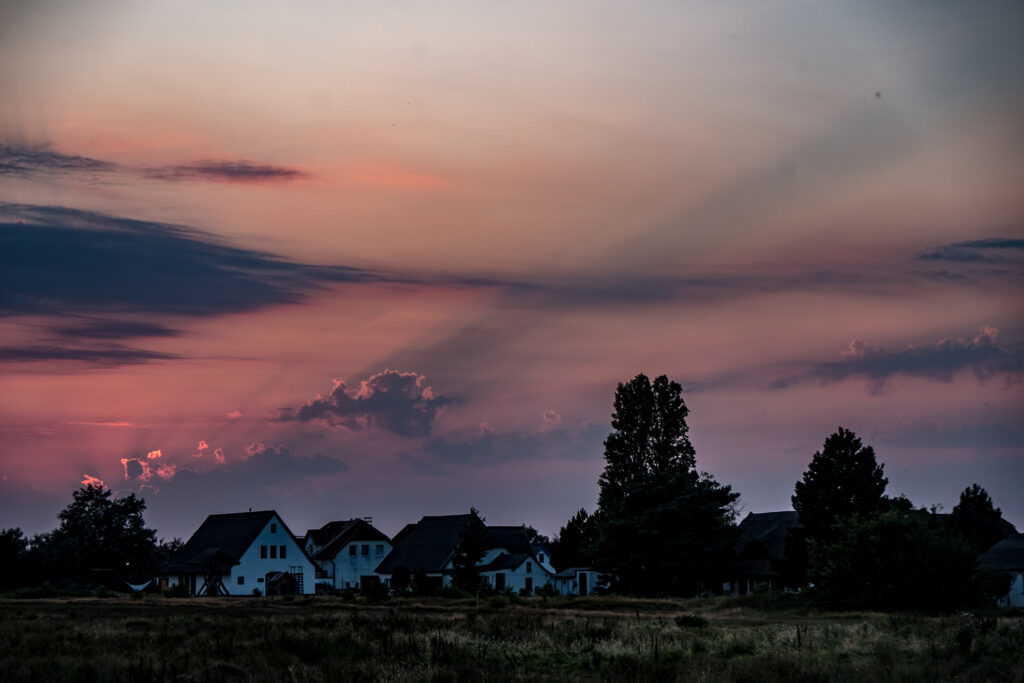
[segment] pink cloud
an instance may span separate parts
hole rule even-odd
[[[176,465],[172,464],[166,464],[159,466],[156,473],[161,479],[168,480],[172,479],[176,473]]]
[[[152,468],[148,462],[137,458],[122,458],[120,461],[124,469],[124,478],[142,481],[149,481],[152,477]]]
[[[105,488],[105,482],[101,479],[98,478],[91,475],[83,475],[84,477],[81,482],[82,486],[90,487]]]
[[[224,464],[226,462],[226,458],[224,452],[222,448],[217,448],[214,452],[214,456],[218,463]]]
[[[226,419],[231,420],[240,420],[243,416],[242,412],[236,409],[226,414]]]
[[[160,459],[162,456],[162,452],[160,449],[156,449],[147,453],[147,459]]]
[[[267,451],[267,447],[264,443],[254,442],[245,447],[244,451],[246,458],[250,458],[256,455],[262,454]]]

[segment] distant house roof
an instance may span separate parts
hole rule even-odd
[[[441,572],[457,548],[462,530],[472,517],[468,514],[424,517],[418,523],[407,525],[392,540],[393,550],[377,568],[377,573],[390,574],[399,566],[405,566],[412,571],[421,570],[431,573]],[[524,526],[487,526],[488,538],[487,545],[491,548],[503,548],[507,553],[501,557],[520,555],[533,557],[534,551]]]
[[[512,554],[502,553],[486,565],[479,567],[479,570],[484,572],[489,571],[511,570],[517,568],[533,556],[528,553],[518,553]]]
[[[460,515],[426,516],[414,525],[407,525],[393,540],[393,549],[377,568],[376,573],[391,574],[401,565],[413,572],[421,570],[430,573],[442,572],[459,543],[460,533],[472,517],[469,513]]]
[[[335,537],[324,547],[315,554],[315,559],[329,559],[335,557],[348,544],[355,541],[376,542],[391,542],[388,537],[365,520],[359,519],[350,520],[342,526]]]
[[[190,572],[199,571],[205,561],[215,557],[222,563],[233,565],[238,564],[241,557],[269,522],[276,517],[281,524],[283,532],[292,535],[274,510],[253,512],[210,515],[164,568],[164,572],[169,573],[179,571]]]
[[[1008,571],[1024,571],[1024,536],[1007,537],[1000,541],[978,558],[978,564],[984,568]]]
[[[350,525],[355,520],[344,520],[342,521],[333,521],[329,522],[318,529],[312,529],[308,530],[305,538],[311,541],[317,547],[321,547],[325,546],[342,532],[344,528]]]
[[[534,549],[529,540],[524,526],[487,526],[489,545],[493,548],[504,548],[508,553],[517,554],[532,554]]]
[[[740,537],[735,546],[736,555],[741,557],[752,554],[770,557],[776,559],[781,559],[785,557],[786,538],[790,529],[800,527],[798,520],[798,513],[794,511],[781,511],[762,513],[749,513],[739,525]]]

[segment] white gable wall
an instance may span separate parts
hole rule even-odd
[[[501,574],[505,575],[505,590],[510,590],[517,593],[525,589],[532,593],[553,581],[553,574],[547,570],[533,558],[529,558],[513,569],[496,570],[481,572],[481,575],[491,588],[496,588],[497,582],[497,575]]]
[[[333,559],[333,585],[335,589],[356,588],[362,588],[361,578],[365,576],[376,576],[375,570],[390,552],[392,548],[391,544],[382,540],[374,541],[353,541],[345,545]]]
[[[305,554],[277,515],[270,520],[241,557],[239,565],[232,567],[230,573],[223,579],[224,586],[230,595],[252,595],[255,588],[262,594],[266,594],[265,575],[270,572],[296,572],[302,575],[302,593],[311,594],[315,592],[315,567]],[[267,556],[262,558],[262,550],[265,546]],[[281,557],[282,546],[285,557]],[[238,583],[241,576],[242,583]]]

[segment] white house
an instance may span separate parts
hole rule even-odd
[[[309,594],[315,591],[315,564],[275,511],[254,512],[210,515],[161,572],[166,586],[184,585],[189,595],[243,595],[283,593]]]
[[[1005,538],[997,543],[978,558],[978,565],[984,568],[1004,571],[1010,574],[1012,582],[1009,591],[1000,601],[1001,606],[1024,607],[1024,536],[1019,535]]]
[[[363,589],[371,582],[380,581],[379,576],[375,572],[378,566],[392,550],[390,539],[364,519],[354,519],[342,522],[331,522],[319,529],[307,531],[304,548],[318,566],[318,583],[334,589],[356,588]]]
[[[403,566],[413,575],[419,573],[436,588],[451,586],[453,570],[452,559],[459,544],[461,532],[472,519],[471,515],[425,516],[418,523],[407,525],[391,540],[395,548],[375,570],[388,585],[396,569]],[[488,550],[478,564],[481,576],[495,589],[532,592],[551,582],[554,572],[547,549],[539,545],[531,545],[524,526],[487,526],[488,538]]]

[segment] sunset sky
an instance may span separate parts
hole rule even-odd
[[[784,509],[813,453],[840,425],[854,430],[885,465],[889,493],[950,511],[964,487],[979,482],[1019,530],[1024,521],[1024,2],[1010,2],[543,2],[0,2],[0,527],[46,532],[82,482],[101,480],[118,494],[140,493],[159,537],[188,537],[207,514],[274,508],[297,534],[331,520],[369,516],[388,535],[425,514],[459,514],[474,505],[491,524],[529,524],[552,536],[578,508],[594,509],[616,383],[664,373],[683,384],[698,467],[740,491],[743,514]]]

